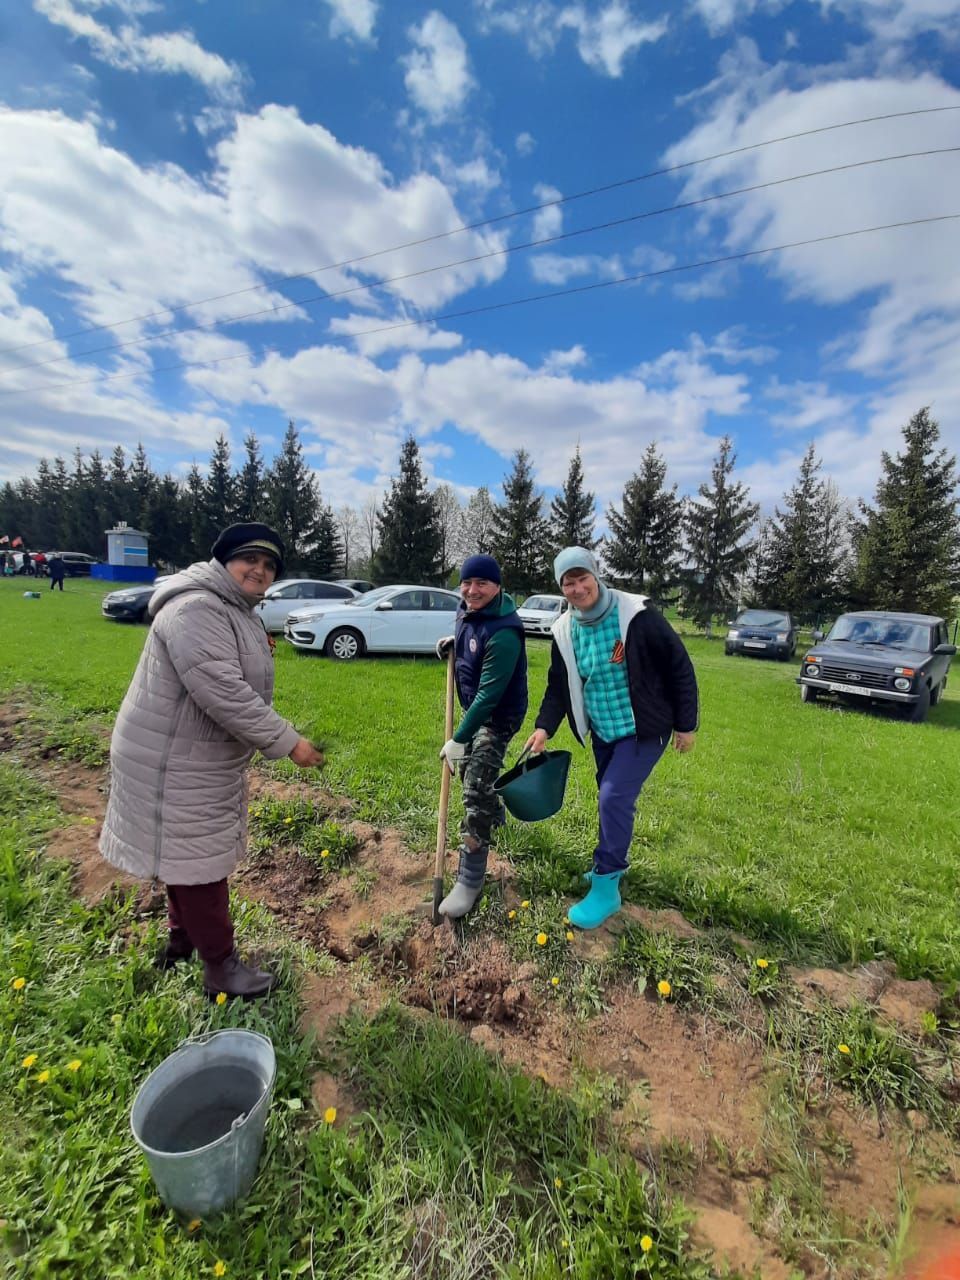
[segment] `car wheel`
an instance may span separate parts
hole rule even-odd
[[[930,690],[930,705],[935,706],[941,701],[946,685],[946,677]]]
[[[921,723],[925,720],[932,701],[931,692],[927,686],[921,686],[918,701],[905,709],[905,719],[912,723]]]
[[[356,632],[348,628],[339,628],[331,633],[325,644],[325,652],[327,656],[338,661],[351,661],[362,655],[364,648],[363,638]]]
[[[806,685],[801,685],[801,701],[804,703],[813,703],[817,701],[818,695],[818,690],[812,686]]]

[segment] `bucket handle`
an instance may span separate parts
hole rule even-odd
[[[518,768],[525,764],[529,765],[528,757],[531,757],[532,753],[532,747],[526,746],[521,751],[513,767]]]

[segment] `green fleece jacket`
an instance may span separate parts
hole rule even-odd
[[[455,730],[453,737],[456,742],[466,744],[490,718],[501,700],[516,667],[522,644],[521,632],[505,626],[489,637],[486,644],[476,696]],[[503,591],[485,608],[470,615],[476,619],[502,617],[516,611],[516,604],[508,593]]]

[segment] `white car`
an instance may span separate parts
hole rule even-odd
[[[567,602],[562,595],[536,595],[530,597],[518,608],[517,613],[526,635],[549,635],[553,624],[567,608]]]
[[[339,661],[350,661],[368,652],[433,653],[438,640],[453,633],[460,596],[454,592],[433,587],[398,585],[379,588],[366,593],[347,603],[325,607],[302,608],[289,615],[284,627],[284,637],[299,650],[318,650]]]
[[[254,608],[254,614],[259,617],[268,633],[281,633],[288,615],[293,611],[305,608],[308,604],[326,601],[333,603],[342,603],[357,597],[359,593],[349,586],[324,580],[304,579],[286,579],[273,583],[266,591],[262,602]]]

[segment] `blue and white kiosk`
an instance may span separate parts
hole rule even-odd
[[[130,582],[153,582],[157,569],[148,563],[148,534],[137,530],[119,521],[115,528],[106,531],[107,547],[107,563],[93,566],[91,570],[92,577],[109,581]]]

